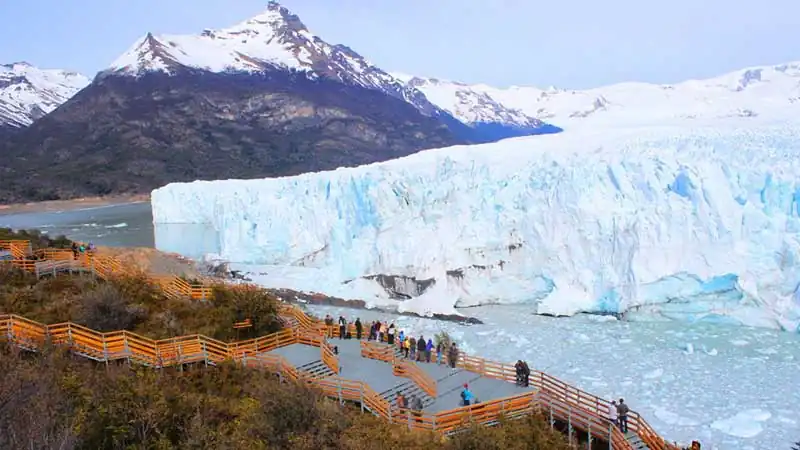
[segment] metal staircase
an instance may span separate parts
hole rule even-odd
[[[310,375],[312,379],[321,379],[326,378],[330,376],[336,375],[323,361],[319,360],[296,367],[300,370],[305,372]]]
[[[631,446],[635,450],[650,450],[646,443],[644,443],[638,435],[634,433],[629,431],[628,433],[625,433],[625,439]]]
[[[410,402],[411,397],[418,397],[422,402],[423,408],[429,406],[435,402],[435,398],[431,397],[416,384],[412,381],[408,381],[393,387],[379,394],[392,405],[396,404],[396,399],[399,394],[401,394]]]

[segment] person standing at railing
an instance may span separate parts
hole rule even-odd
[[[620,431],[624,433],[628,433],[628,420],[627,416],[630,410],[629,411],[628,405],[624,403],[624,399],[620,398],[619,403],[617,406],[617,411]]]
[[[432,339],[429,338],[427,342],[425,351],[426,355],[426,362],[429,363],[431,362],[431,356],[433,351],[434,345]]]
[[[613,401],[608,405],[607,412],[608,418],[614,426],[618,426],[618,412],[617,408],[618,408],[617,404],[615,400],[611,400]]]
[[[344,339],[346,336],[347,322],[346,320],[341,314],[338,320],[339,326],[339,339]]]
[[[526,361],[522,361],[523,386],[525,387],[529,387],[530,375],[531,371]]]
[[[379,323],[379,340],[381,343],[385,342],[388,328],[386,322],[381,322],[383,323]]]
[[[439,341],[436,346],[436,363],[438,364],[442,364],[442,360],[443,344]]]
[[[414,360],[416,355],[417,344],[416,339],[412,336],[410,337],[409,338],[409,346],[410,354],[407,358]]]
[[[459,351],[457,347],[455,342],[454,341],[451,345],[450,349],[448,351],[448,358],[449,366],[453,369],[455,369],[457,364]]]
[[[417,342],[417,355],[416,360],[417,362],[421,362],[424,360],[426,348],[427,347],[426,342],[424,338],[424,336],[420,336],[419,340]]]
[[[522,386],[523,372],[522,360],[518,360],[514,365],[516,374],[516,383],[518,386]]]
[[[403,352],[406,359],[410,358],[409,357],[411,346],[411,338],[405,338],[403,342]]]
[[[388,327],[387,332],[387,343],[390,345],[394,345],[395,341],[395,335],[396,329],[394,323],[393,323]]]
[[[361,341],[362,335],[363,326],[360,320],[360,318],[357,318],[355,322],[356,333],[357,339],[357,340]]]

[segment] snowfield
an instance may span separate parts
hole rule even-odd
[[[766,121],[751,117],[644,127],[580,128],[557,135],[513,139],[491,144],[430,150],[386,163],[276,179],[175,183],[153,191],[152,200],[157,245],[164,250],[185,250],[193,245],[192,234],[173,230],[190,225],[204,229],[205,248],[231,262],[265,266],[257,280],[264,285],[315,291],[423,313],[454,313],[454,308],[490,304],[523,304],[532,312],[569,316],[581,312],[625,315],[628,319],[735,323],[795,331],[800,323],[800,127],[795,123]],[[393,291],[411,299],[398,300],[367,275],[395,275]]]

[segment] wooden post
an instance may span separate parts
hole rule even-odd
[[[107,368],[108,366],[108,353],[107,342],[105,338],[105,336],[103,336],[103,349],[105,364]]]
[[[588,424],[588,429],[587,431],[588,435],[587,450],[591,450],[592,448],[591,443],[592,445],[592,438],[591,425],[591,421],[589,421]]]
[[[571,407],[572,406],[568,405],[568,441],[570,442],[570,446],[572,446],[573,434],[573,429],[571,420],[572,416],[571,411]]]
[[[611,423],[609,425],[609,450],[613,450],[613,437],[614,425],[615,424]]]
[[[202,344],[204,359],[204,360],[206,367],[209,365],[209,360],[207,348],[205,340],[204,342],[203,340]]]

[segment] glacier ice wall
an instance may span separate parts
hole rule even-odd
[[[319,292],[334,290],[347,281],[374,274],[404,275],[436,280],[436,286],[414,301],[431,310],[491,303],[529,303],[540,313],[571,315],[579,312],[626,313],[629,317],[727,321],[796,330],[800,318],[800,125],[742,122],[691,129],[678,128],[590,130],[487,144],[432,150],[385,163],[277,179],[174,183],[151,193],[156,230],[166,224],[201,224],[216,229],[220,255],[234,262],[313,267]]]

